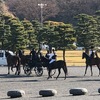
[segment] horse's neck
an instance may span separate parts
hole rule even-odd
[[[48,62],[49,60],[49,59],[43,56],[41,56],[44,62]]]
[[[84,57],[85,59],[89,59],[89,55],[88,54],[84,52]]]
[[[9,54],[8,57],[13,58],[11,57],[15,57],[13,55]]]
[[[6,53],[6,57],[10,56],[10,55],[7,51]]]

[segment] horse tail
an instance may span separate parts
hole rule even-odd
[[[63,69],[66,74],[67,75],[68,75],[68,71],[67,66],[65,60],[64,63],[64,68]]]
[[[96,58],[99,58],[98,54],[96,53],[98,52],[95,52]]]
[[[21,59],[22,58],[18,57],[18,62],[17,66],[18,76],[20,73],[20,69],[21,71],[20,67],[21,63]]]

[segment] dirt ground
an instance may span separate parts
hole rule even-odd
[[[94,75],[92,76],[90,76],[90,68],[88,68],[87,74],[85,77],[84,74],[85,67],[68,67],[68,69],[69,75],[68,75],[66,80],[64,80],[64,74],[62,70],[60,77],[57,81],[55,78],[57,74],[57,70],[56,73],[52,79],[47,80],[47,71],[45,68],[44,71],[43,76],[39,77],[37,77],[33,71],[31,76],[26,76],[23,71],[23,69],[21,70],[21,74],[20,76],[16,75],[14,75],[14,71],[13,73],[12,71],[10,75],[7,75],[7,67],[0,66],[0,100],[10,100],[12,99],[8,97],[7,94],[8,91],[18,89],[23,90],[25,91],[25,95],[22,97],[18,98],[14,98],[14,100],[99,100],[100,98],[100,93],[99,95],[98,90],[100,87],[100,77],[98,77],[98,69],[94,65],[93,70]],[[88,92],[86,95],[77,96],[74,96],[70,94],[69,95],[69,90],[73,88],[78,88],[76,87],[85,88],[89,91]],[[55,96],[49,97],[42,97],[39,95],[39,91],[43,89],[53,89],[57,90],[57,94]]]

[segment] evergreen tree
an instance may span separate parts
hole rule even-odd
[[[31,48],[36,47],[37,43],[35,31],[31,22],[25,19],[25,20],[22,21],[23,25],[25,29],[25,31],[27,35],[27,40],[28,40],[27,44],[29,49],[33,49]]]
[[[56,44],[59,49],[63,50],[63,58],[65,61],[65,52],[67,48],[70,48],[75,41],[76,40],[74,32],[74,29],[72,25],[70,24],[66,24],[64,25],[60,25],[55,28],[55,30],[57,34],[58,39],[56,41],[57,44]]]
[[[97,26],[97,22],[94,17],[86,14],[78,14],[80,15],[76,16],[77,21],[78,21],[76,29],[77,42],[77,46],[81,46],[86,48],[90,48],[92,46],[97,46],[98,44],[98,33]]]
[[[6,24],[6,22],[5,15],[2,15],[1,13],[0,20],[0,48],[3,49],[7,49],[8,37],[10,33],[10,26]]]
[[[27,38],[26,40],[26,35],[23,24],[22,24],[18,18],[12,18],[8,19],[8,24],[10,25],[11,29],[11,33],[8,39],[9,43],[8,41],[9,47],[8,49],[10,49],[14,51],[16,51],[18,49],[25,49],[26,48]]]
[[[41,47],[41,43],[40,38],[41,40],[41,35],[40,30],[42,29],[41,24],[40,22],[36,20],[32,20],[33,27],[34,29],[34,33],[36,36],[37,43],[35,47],[35,48],[40,49]]]

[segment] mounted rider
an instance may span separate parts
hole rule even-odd
[[[94,50],[94,46],[91,46],[89,51],[89,48],[86,48],[85,51],[85,55],[86,53],[89,57],[90,61],[95,58],[99,58],[98,57],[96,50]]]
[[[13,52],[9,50],[8,52],[13,56],[15,55]]]
[[[47,52],[45,56],[46,59],[49,59],[49,53],[50,53],[48,49]]]
[[[40,60],[41,57],[39,56],[42,56],[41,50],[40,49],[37,51],[33,48],[31,52],[30,51],[31,58],[31,62],[29,62],[33,65],[31,66],[38,66],[40,63],[41,58]]]
[[[23,55],[23,51],[21,49],[18,49],[17,53],[16,51],[16,55],[20,57],[20,59]]]
[[[97,52],[94,50],[94,46],[91,46],[89,53],[89,55],[90,59],[94,59],[96,55],[96,58],[98,58]]]
[[[43,56],[40,48],[36,53],[36,61],[39,62],[41,61],[41,57]]]
[[[30,51],[31,60],[34,61],[36,58],[36,52],[34,48]]]
[[[54,63],[52,62],[56,61],[56,55],[53,49],[52,51],[51,49],[50,53],[47,54],[48,57],[50,61],[49,60],[49,64]]]

